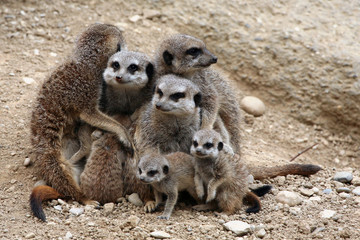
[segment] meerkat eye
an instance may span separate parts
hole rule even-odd
[[[180,92],[170,95],[170,99],[177,102],[179,99],[184,98],[185,98],[185,93],[181,92]]]
[[[198,142],[197,141],[193,141],[193,146],[196,147],[198,146]]]
[[[205,144],[204,143],[204,147],[208,149],[212,148],[214,145],[212,143],[208,142]]]
[[[137,169],[139,170],[139,174],[142,174],[142,172],[141,168]]]
[[[139,68],[136,64],[132,64],[128,67],[128,71],[132,73],[133,73],[139,69]]]
[[[115,61],[115,62],[112,63],[111,66],[114,70],[118,70],[120,68],[120,64],[119,63]]]
[[[153,176],[158,173],[158,171],[156,170],[151,170],[146,174],[150,177],[154,177]]]
[[[157,91],[157,95],[158,93],[161,98],[163,95],[163,93],[159,88]]]
[[[195,57],[202,53],[202,50],[198,48],[193,47],[193,48],[188,49],[186,52],[186,54],[190,55]]]

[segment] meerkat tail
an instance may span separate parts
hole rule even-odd
[[[253,176],[255,180],[261,180],[267,178],[273,178],[277,176],[284,176],[292,174],[293,175],[298,175],[309,176],[315,174],[322,169],[321,167],[316,165],[310,164],[286,164],[286,165],[270,167],[249,167],[249,171]]]
[[[261,197],[268,193],[272,188],[272,186],[270,185],[265,185],[258,188],[254,189],[251,189],[251,193],[252,192],[258,196],[259,197]]]
[[[260,211],[261,207],[261,203],[259,198],[256,194],[252,192],[248,192],[245,196],[243,200],[246,204],[250,205],[252,207],[247,208],[246,211],[248,213],[256,213]]]
[[[34,216],[40,219],[45,222],[46,221],[46,217],[42,207],[42,202],[48,200],[54,199],[58,199],[58,198],[63,196],[54,189],[48,186],[38,186],[33,189],[31,194],[30,197],[30,206]]]

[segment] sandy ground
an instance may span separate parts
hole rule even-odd
[[[340,132],[336,133],[322,126],[303,123],[288,115],[295,112],[278,104],[274,104],[274,95],[269,95],[240,82],[235,83],[239,88],[239,98],[251,94],[262,98],[268,107],[265,116],[255,118],[244,113],[242,148],[244,160],[254,164],[271,166],[280,163],[286,163],[300,151],[317,142],[317,147],[297,158],[294,162],[319,164],[324,170],[309,178],[297,176],[280,177],[272,180],[265,180],[256,184],[270,183],[275,188],[271,193],[262,198],[263,209],[259,214],[249,215],[242,211],[230,216],[215,212],[199,213],[191,210],[191,206],[180,203],[169,221],[162,221],[155,218],[159,213],[145,214],[141,207],[136,207],[126,201],[115,204],[113,211],[107,212],[71,202],[61,205],[61,210],[53,208],[59,204],[56,200],[48,204],[44,204],[48,222],[44,223],[34,218],[31,214],[28,203],[29,196],[35,180],[32,167],[25,167],[23,163],[31,150],[29,142],[29,118],[34,100],[41,83],[56,65],[71,51],[76,35],[87,25],[96,22],[112,23],[123,29],[130,49],[142,51],[152,56],[160,39],[173,32],[182,31],[196,32],[196,30],[174,24],[176,17],[183,19],[190,19],[195,17],[186,15],[176,16],[176,9],[168,8],[166,14],[158,16],[141,7],[138,2],[100,1],[90,1],[85,4],[80,1],[46,1],[39,3],[35,1],[1,1],[0,8],[0,140],[0,239],[22,239],[26,238],[43,239],[151,239],[150,232],[157,230],[165,231],[174,239],[237,239],[236,234],[224,229],[223,223],[233,220],[242,220],[253,226],[252,231],[242,238],[247,239],[255,239],[259,237],[266,239],[338,239],[343,238],[360,239],[360,197],[351,192],[356,188],[356,178],[360,176],[360,144],[349,135]],[[280,204],[275,199],[278,192],[283,190],[292,191],[301,195],[302,203],[293,207]],[[343,184],[331,180],[337,171],[351,172],[355,178],[351,184]],[[68,211],[75,206],[86,210],[79,216],[75,216]],[[337,211],[332,218],[323,218],[320,213],[325,210]],[[328,15],[328,21],[340,21],[342,14]],[[342,187],[348,188],[348,195],[338,193],[336,190]],[[312,196],[303,195],[305,188],[314,192]],[[271,10],[264,8],[261,15],[270,14]],[[333,189],[328,195],[322,192],[326,189]],[[265,237],[258,234],[261,229],[265,230]],[[233,73],[224,71],[224,74],[232,78]],[[322,48],[332,48],[323,41]],[[219,70],[224,62],[219,58]],[[139,15],[140,20],[135,21],[135,15]],[[146,6],[151,6],[152,1],[148,1]],[[217,47],[209,45],[210,49]]]

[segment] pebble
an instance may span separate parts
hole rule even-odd
[[[108,215],[113,212],[115,205],[114,203],[108,203],[104,204],[104,211],[105,215]]]
[[[15,179],[11,179],[10,183],[13,184],[17,182],[17,180]]]
[[[67,203],[65,201],[61,199],[57,199],[58,203],[61,205],[65,205]]]
[[[30,158],[25,158],[23,165],[26,167],[30,165],[31,163],[31,162]]]
[[[136,15],[135,15],[131,17],[130,16],[129,20],[134,23],[135,23],[142,18],[140,17],[142,16]]]
[[[240,107],[246,112],[256,117],[262,116],[264,114],[266,109],[265,105],[259,98],[251,96],[247,96],[243,98],[240,103]]]
[[[28,239],[35,238],[35,234],[32,232],[28,234],[25,236],[25,239]]]
[[[65,236],[65,239],[72,239],[73,235],[72,236],[71,232],[67,232]]]
[[[265,237],[266,233],[265,229],[263,229],[259,230],[256,234],[256,237],[261,238]]]
[[[89,222],[87,225],[91,227],[95,227],[93,226],[97,225],[93,222]]]
[[[166,239],[171,237],[170,234],[167,233],[163,231],[153,231],[155,232],[151,232],[150,235],[152,237],[159,239]]]
[[[35,55],[39,55],[40,53],[38,49],[34,49],[34,53]]]
[[[134,193],[130,195],[129,194],[128,201],[136,206],[143,206],[143,202],[142,201],[137,193]]]
[[[309,200],[312,201],[321,201],[321,197],[317,196],[313,197],[310,197]]]
[[[246,234],[250,232],[251,228],[249,224],[245,222],[239,221],[231,221],[229,222],[228,222],[223,225],[225,228],[226,229],[231,231],[235,233],[236,234],[241,236]]]
[[[279,176],[274,179],[277,181],[278,185],[282,186],[283,185],[284,185],[286,179],[285,176]]]
[[[346,193],[350,193],[351,191],[349,188],[345,187],[340,187],[335,190],[339,193],[345,192]]]
[[[332,191],[332,189],[324,189],[323,192],[325,194],[330,194]]]
[[[312,190],[316,195],[319,191],[319,188],[315,187],[313,187]]]
[[[59,210],[57,211],[62,211],[62,207],[60,205],[56,205],[55,207],[54,205],[54,209]]]
[[[354,177],[351,183],[355,186],[360,186],[360,177],[356,177],[358,176]]]
[[[35,80],[33,78],[25,77],[24,76],[23,81],[27,84],[31,84],[35,82]]]
[[[84,213],[84,208],[72,208],[68,211],[72,214],[78,216]]]
[[[300,188],[300,192],[302,195],[310,197],[311,196],[314,194],[313,190],[305,188]]]
[[[57,53],[51,52],[50,51],[50,56],[55,57],[57,56]]]
[[[330,210],[324,210],[321,212],[320,213],[321,218],[332,218],[336,213],[336,211]]]
[[[352,192],[354,194],[358,196],[360,196],[360,187],[356,187]]]
[[[300,204],[303,200],[297,193],[288,191],[280,191],[277,195],[276,197],[276,201],[281,203],[286,204],[291,207]]]
[[[130,226],[134,228],[139,224],[140,220],[140,218],[134,215],[133,215],[129,217],[127,221],[130,225]]]
[[[348,172],[336,172],[336,173],[333,179],[336,181],[338,181],[344,183],[350,183],[352,181],[353,177],[352,173]]]
[[[360,204],[360,197],[355,197],[354,199],[355,203]]]
[[[342,192],[338,195],[342,198],[349,198],[352,196],[350,194],[343,192]]]

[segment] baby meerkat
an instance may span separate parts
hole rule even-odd
[[[70,132],[75,126],[81,120],[95,127],[116,133],[121,141],[126,147],[131,148],[131,141],[126,129],[113,119],[99,111],[98,106],[102,83],[102,74],[109,58],[125,44],[123,37],[119,29],[113,25],[103,24],[94,24],[87,28],[77,39],[75,49],[68,59],[55,70],[43,84],[36,100],[31,119],[31,135],[32,155],[36,175],[63,196],[68,196],[84,204],[95,203],[85,196],[76,182],[73,175],[73,167],[63,156],[61,143],[65,133]],[[31,195],[31,206],[42,201],[43,195],[39,189],[34,189]],[[45,214],[33,211],[35,215],[45,221]]]
[[[174,74],[189,79],[199,87],[202,94],[202,101],[200,105],[202,112],[202,122],[201,129],[212,129],[217,116],[219,114],[225,125],[229,133],[231,146],[236,154],[240,154],[240,127],[241,115],[238,101],[230,83],[209,66],[217,62],[217,57],[207,49],[203,41],[192,36],[181,34],[176,34],[163,41],[158,48],[155,60],[156,67],[158,76],[169,74]]]
[[[193,143],[191,147],[191,153],[195,158],[195,175],[194,180],[198,196],[201,200],[205,195],[204,187],[204,183],[207,188],[207,194],[206,203],[211,203],[214,199],[213,206],[215,204],[223,211],[228,214],[232,214],[243,206],[243,199],[252,201],[252,207],[248,208],[245,212],[258,212],[261,207],[259,198],[254,193],[249,190],[248,181],[249,173],[245,165],[240,160],[240,156],[224,150],[224,145],[220,134],[213,130],[199,130],[193,137]],[[265,187],[263,191],[269,191],[271,187]]]
[[[201,94],[199,88],[192,82],[183,78],[173,75],[166,75],[158,79],[153,97],[151,102],[145,106],[137,122],[135,133],[135,143],[142,156],[147,150],[159,149],[161,154],[180,151],[190,153],[191,140],[193,135],[200,127],[200,110],[199,106],[201,99]]]
[[[157,218],[164,219],[169,219],[178,198],[178,192],[186,190],[190,195],[196,199],[198,199],[195,191],[193,157],[185,153],[179,152],[163,155],[157,153],[151,153],[143,156],[139,162],[137,176],[144,184],[149,184],[153,187],[155,196],[155,208],[157,208],[162,201],[162,195],[163,193],[167,195],[164,212]]]

